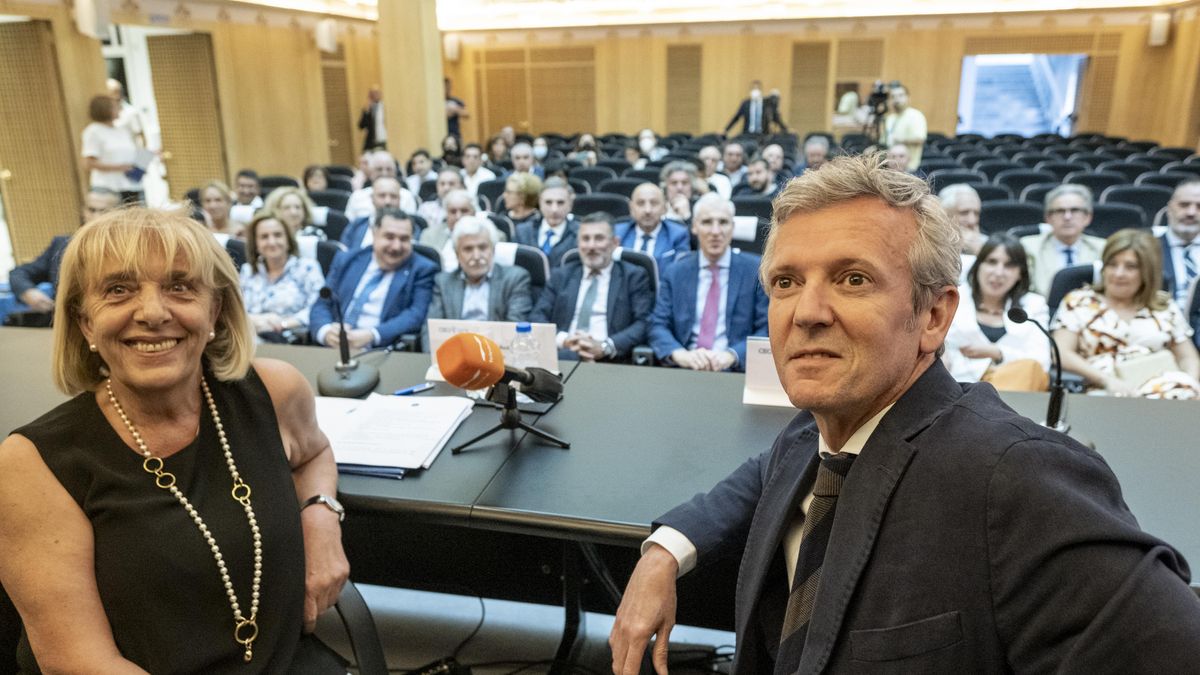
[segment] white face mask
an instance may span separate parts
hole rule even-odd
[[[750,92],[750,97],[755,100],[761,99],[762,95],[761,90],[757,89],[752,89]]]
[[[545,146],[533,146],[532,151],[533,154],[536,159],[540,160],[545,158],[549,149]]]
[[[646,137],[639,139],[639,147],[643,153],[648,153],[654,148],[656,144],[655,139]]]

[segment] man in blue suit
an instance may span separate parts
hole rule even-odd
[[[576,236],[577,224],[571,212],[574,202],[574,192],[568,182],[561,178],[553,177],[545,181],[539,199],[539,207],[542,217],[540,221],[534,220],[518,225],[515,234],[517,243],[534,246],[542,250],[547,256],[552,269],[558,266],[565,252],[576,247]]]
[[[614,228],[615,237],[622,247],[651,255],[656,261],[661,275],[678,254],[691,250],[689,231],[682,223],[664,218],[666,211],[666,200],[662,189],[652,183],[647,182],[635,188],[631,195],[630,206],[633,221],[626,221],[616,224]]]
[[[662,515],[628,584],[610,636],[615,673],[636,674],[649,636],[658,633],[653,659],[664,673],[678,575],[731,554],[741,557],[735,601],[736,654],[733,673],[1164,673],[1200,672],[1200,603],[1188,586],[1189,570],[1177,551],[1139,528],[1110,469],[1094,450],[1012,412],[989,384],[957,384],[938,359],[958,304],[959,233],[923,180],[885,167],[883,154],[840,157],[792,181],[775,204],[775,221],[764,252],[762,279],[770,290],[770,342],[777,373],[791,403],[801,410],[768,452],[749,460],[713,489]]]
[[[752,335],[763,336],[767,330],[767,299],[758,279],[759,257],[732,251],[734,206],[731,202],[711,193],[699,199],[693,210],[693,232],[698,238],[700,250],[680,257],[661,275],[656,306],[651,320],[650,345],[658,359],[694,370],[743,370],[746,356],[746,338]]]
[[[612,259],[616,244],[609,214],[598,212],[584,217],[578,227],[579,260],[563,265],[554,271],[531,316],[531,322],[555,323],[558,327],[557,342],[561,359],[590,361],[627,359],[634,346],[644,343],[649,317],[653,304],[653,293],[647,273],[641,267]]]
[[[371,246],[342,253],[335,259],[326,282],[336,295],[346,327],[349,346],[354,351],[393,344],[404,334],[420,334],[431,299],[434,280],[440,268],[422,256],[413,254],[413,222],[405,212],[392,208],[382,208],[377,214]],[[313,338],[317,343],[338,348],[340,339],[333,313],[332,300],[318,299],[311,311],[310,322]]]
[[[1163,253],[1163,289],[1172,295],[1179,307],[1187,314],[1189,293],[1200,271],[1200,199],[1200,178],[1186,180],[1177,185],[1167,208],[1168,231],[1159,237]],[[1200,310],[1190,314],[1187,318],[1194,331],[1193,340],[1200,346]]]

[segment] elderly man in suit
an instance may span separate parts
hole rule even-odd
[[[310,322],[313,340],[319,344],[337,348],[340,344],[340,337],[334,317],[332,302],[339,302],[350,348],[354,351],[393,344],[404,334],[419,334],[426,318],[438,266],[421,255],[413,255],[413,220],[404,212],[391,207],[380,209],[372,226],[373,236],[371,246],[343,252],[336,257],[326,281],[337,297],[318,300],[311,309]]]
[[[589,361],[626,359],[634,347],[644,342],[647,324],[653,303],[653,293],[647,273],[641,268],[612,258],[616,246],[610,215],[600,212],[583,217],[578,227],[579,259],[554,270],[531,316],[533,322],[554,323],[558,327],[557,342],[560,358],[570,360],[579,359]]]
[[[553,176],[544,183],[539,199],[539,209],[542,216],[541,221],[531,221],[519,224],[514,235],[518,243],[534,246],[540,249],[547,255],[551,268],[557,267],[566,251],[576,248],[577,224],[571,212],[573,208],[575,193],[567,181]]]
[[[1055,274],[1065,267],[1093,262],[1100,259],[1105,243],[1105,239],[1084,234],[1084,230],[1092,222],[1093,198],[1090,189],[1083,185],[1063,184],[1051,190],[1045,197],[1045,219],[1051,226],[1050,232],[1022,237],[1020,241],[1028,256],[1031,275],[1031,290],[1045,296],[1049,295]]]
[[[660,187],[648,182],[636,187],[632,193],[630,203],[633,220],[620,222],[614,226],[615,237],[622,247],[644,253],[655,258],[660,273],[672,262],[677,254],[691,250],[689,231],[682,223],[664,218],[667,208],[665,194]]]
[[[1186,180],[1177,185],[1167,208],[1168,231],[1159,237],[1163,251],[1163,289],[1170,293],[1185,314],[1189,312],[1188,302],[1190,293],[1200,275],[1200,189],[1200,178]],[[1200,347],[1200,309],[1186,316],[1195,333],[1192,340]]]
[[[770,342],[776,369],[791,403],[801,410],[768,452],[749,460],[714,488],[660,517],[627,587],[611,635],[614,672],[636,674],[650,634],[658,633],[654,663],[666,673],[667,636],[674,620],[676,576],[727,555],[740,555],[735,622],[738,643],[733,673],[826,673],[1195,672],[1200,666],[1200,603],[1188,586],[1188,567],[1172,547],[1141,531],[1122,499],[1117,480],[1096,451],[1017,415],[1002,402],[989,384],[957,384],[937,359],[959,300],[956,287],[959,270],[958,230],[919,178],[885,168],[882,154],[840,157],[792,182],[776,203],[774,225],[764,251],[762,278],[770,293]]]
[[[494,264],[495,245],[499,239],[499,232],[487,218],[467,214],[458,220],[451,237],[458,264],[457,270],[439,273],[435,279],[432,299],[426,318],[492,321],[527,321],[533,306],[529,273],[521,267]]]
[[[758,280],[759,256],[736,252],[732,248],[734,206],[731,202],[711,193],[702,197],[695,205],[692,230],[698,239],[700,250],[680,257],[661,275],[658,296],[651,321],[650,344],[657,358],[689,369],[718,371],[743,369],[746,356],[746,338],[751,335],[765,335],[767,328],[767,299]]]

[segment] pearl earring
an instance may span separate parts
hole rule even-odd
[[[208,339],[209,341],[213,341],[214,340],[216,336],[215,331],[210,331],[208,335]]]
[[[89,350],[94,353],[98,351],[97,345],[93,343],[92,343],[90,344],[89,345]]]

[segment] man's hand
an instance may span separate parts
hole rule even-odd
[[[655,671],[660,675],[667,675],[669,636],[675,622],[676,608],[676,577],[678,573],[678,561],[665,549],[654,543],[641,558],[630,579],[617,612],[609,641],[613,656],[613,671],[615,675],[638,675],[642,658],[651,636],[657,636],[652,656]]]
[[[325,332],[324,344],[329,347],[335,348],[339,348],[340,344],[340,337],[339,324],[333,323],[328,325],[331,327]]]
[[[674,196],[671,202],[671,209],[674,213],[676,215],[685,220],[691,218],[690,203],[687,197],[681,194]]]
[[[37,288],[31,288],[20,295],[20,300],[32,310],[38,312],[51,312],[54,308],[54,300]]]
[[[341,540],[341,530],[338,515],[319,504],[305,509],[301,513],[305,558],[306,577],[305,582],[304,633],[310,633],[314,630],[318,616],[337,602],[341,590],[349,575],[349,565],[344,553]]]
[[[603,359],[605,355],[603,343],[595,339],[589,335],[580,335],[572,348],[580,357],[583,361],[595,361]]]
[[[702,354],[702,350],[689,350],[681,348],[673,351],[671,355],[671,360],[680,367],[696,370],[709,370],[709,366],[708,359]]]
[[[726,370],[734,365],[736,358],[734,354],[727,350],[722,351],[704,350],[697,350],[702,352],[708,361],[709,367],[708,369],[716,372],[720,372]]]
[[[372,330],[368,329],[351,329],[347,331],[347,337],[348,343],[352,351],[362,351],[368,349],[372,344],[374,340],[374,334]]]

